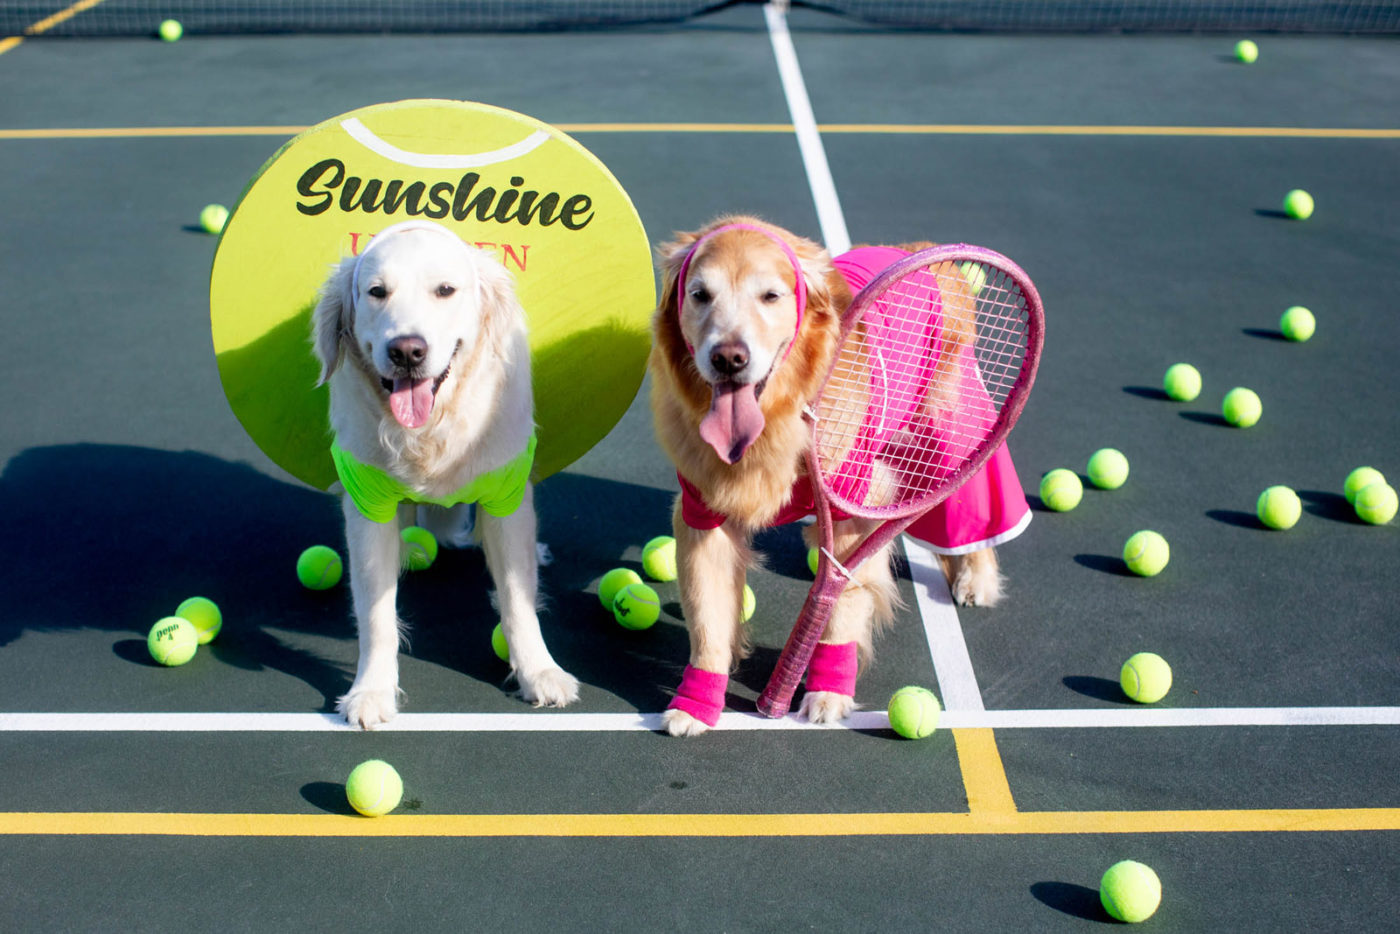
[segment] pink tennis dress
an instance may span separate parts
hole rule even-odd
[[[949,497],[913,523],[906,532],[938,554],[963,554],[998,545],[1017,537],[1030,522],[1031,513],[1007,447],[1003,443],[983,466]],[[834,263],[854,294],[907,252],[883,247],[863,247],[835,257]],[[865,316],[867,331],[878,341],[881,328],[921,329],[933,349],[940,345],[941,318],[939,296],[930,276],[928,311],[919,322],[885,319],[883,308],[870,309]],[[709,529],[722,525],[726,517],[705,504],[697,487],[678,475],[682,492],[682,519],[690,528]],[[810,480],[804,476],[797,481],[789,501],[772,524],[782,525],[815,513]],[[914,384],[926,385],[933,372],[927,359],[891,362],[890,372]],[[870,415],[894,426],[902,421],[901,412],[882,411]],[[848,464],[868,457],[873,451],[853,451]],[[983,393],[966,391],[960,394],[965,404]],[[859,490],[844,491],[852,502],[860,500]],[[858,462],[851,474],[859,484],[861,473]],[[975,374],[975,363],[958,371]],[[833,510],[833,520],[847,518],[837,510]],[[917,389],[905,397],[912,398],[923,395]],[[957,456],[960,452],[949,450],[947,456]]]

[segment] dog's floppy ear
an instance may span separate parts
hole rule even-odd
[[[676,287],[680,270],[688,253],[701,235],[699,232],[680,232],[675,235],[675,240],[659,245],[657,249],[658,265],[661,273],[662,285],[659,304],[660,308],[667,311],[674,311],[677,304]]]
[[[475,283],[476,298],[481,317],[482,338],[502,357],[508,357],[511,344],[509,336],[515,329],[525,325],[526,317],[515,291],[513,278],[508,270],[489,253],[474,247],[468,247],[470,272]]]
[[[317,386],[324,385],[341,363],[345,355],[344,340],[350,336],[354,297],[351,293],[355,259],[347,258],[334,268],[322,286],[318,302],[312,314],[311,339],[314,353],[321,366]]]
[[[850,302],[851,297],[844,279],[836,269],[827,250],[813,241],[798,237],[789,242],[797,256],[807,290],[807,307],[809,313],[832,312],[839,316]]]

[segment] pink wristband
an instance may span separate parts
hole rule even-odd
[[[856,641],[840,644],[817,643],[809,664],[806,680],[807,692],[824,691],[853,697],[858,671],[858,651]]]
[[[723,708],[729,675],[707,671],[687,665],[676,695],[668,705],[668,709],[679,709],[713,728],[718,722]]]

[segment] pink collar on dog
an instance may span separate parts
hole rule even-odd
[[[806,304],[807,290],[801,267],[795,252],[783,238],[763,228],[750,224],[739,223],[721,226],[705,234],[693,244],[683,260],[677,279],[677,314],[678,318],[686,295],[684,287],[686,275],[692,259],[702,244],[721,232],[738,229],[755,231],[769,238],[781,248],[792,266],[795,279],[796,317],[795,335],[800,332]],[[791,351],[794,341],[790,341],[782,359]],[[694,347],[687,341],[687,350],[694,356]]]

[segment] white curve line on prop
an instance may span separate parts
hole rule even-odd
[[[915,596],[916,607],[924,628],[945,710],[950,714],[954,712],[981,712],[985,709],[974,669],[946,578],[933,554],[916,542],[904,535],[902,541]]]
[[[341,122],[342,128],[355,140],[376,154],[388,159],[417,168],[452,170],[478,168],[521,157],[537,148],[549,139],[549,132],[538,130],[519,142],[493,151],[470,154],[435,154],[410,152],[399,148],[378,137],[357,118],[352,117]]]
[[[833,256],[851,249],[851,241],[838,196],[782,6],[777,3],[767,3],[763,8],[781,81],[817,212],[825,246]]]
[[[945,729],[1057,729],[1348,726],[1400,726],[1400,707],[1208,708],[1123,708],[1000,710],[945,710],[938,726]],[[77,732],[200,732],[358,732],[333,714],[220,712],[214,713],[0,713],[0,733]],[[662,714],[622,713],[618,714],[541,712],[513,714],[479,713],[401,714],[379,731],[455,733],[482,732],[656,732],[662,729]],[[715,730],[744,732],[782,730],[888,730],[886,711],[857,711],[841,724],[813,725],[795,714],[777,720],[750,713],[723,713]]]

